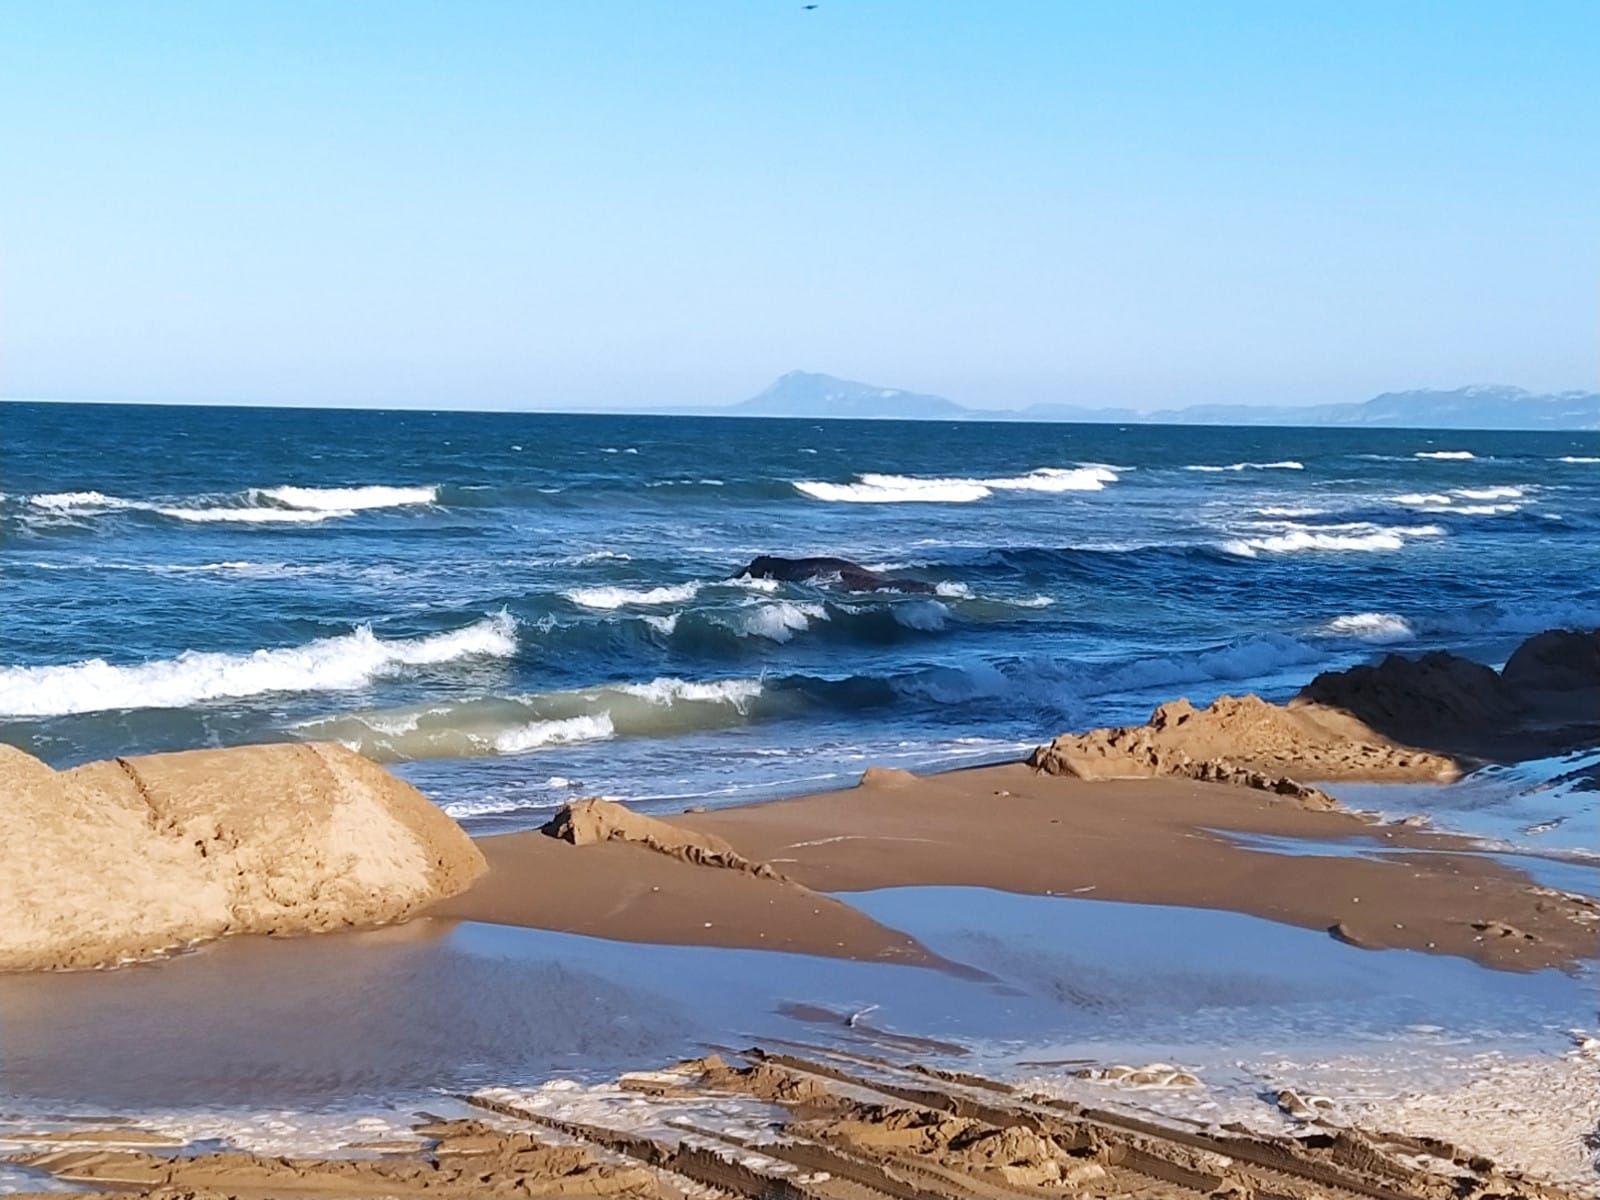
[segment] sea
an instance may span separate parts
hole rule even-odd
[[[576,796],[605,795],[657,810],[738,802],[849,785],[870,764],[929,770],[1007,759],[1064,730],[1143,720],[1159,702],[1249,691],[1284,699],[1317,672],[1444,646],[1500,663],[1523,636],[1550,627],[1600,624],[1600,437],[1594,434],[877,421],[20,403],[0,404],[0,737],[59,767],[110,756],[287,739],[337,739],[387,764],[477,833],[532,827]],[[1549,785],[1561,763],[1492,774],[1443,820],[1481,833],[1582,844],[1571,817],[1594,797]],[[832,585],[739,578],[756,555],[841,556],[922,588],[850,593]]]

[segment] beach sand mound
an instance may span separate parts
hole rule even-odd
[[[0,745],[0,818],[7,831],[6,865],[0,876],[0,970],[55,969],[112,965],[228,933],[298,934],[401,920],[437,900],[461,891],[486,868],[482,856],[461,829],[416,790],[344,747],[316,744],[280,744],[146,756],[93,763],[60,773],[13,747]]]
[[[601,798],[587,798],[567,805],[540,829],[546,835],[581,847],[612,841],[636,844],[692,864],[733,869],[768,878],[776,877],[776,873],[768,864],[754,862],[742,856],[727,842],[718,836],[688,830],[636,812],[619,803]]]
[[[1296,780],[1448,781],[1489,759],[1516,761],[1594,742],[1600,709],[1600,631],[1549,630],[1526,640],[1501,671],[1442,650],[1411,658],[1390,654],[1375,664],[1319,674],[1286,705],[1273,704],[1253,695],[1221,697],[1205,709],[1180,699],[1157,708],[1147,724],[1062,735],[1033,753],[1028,764],[1049,773],[1092,780],[1170,776],[1241,785],[1291,796],[1312,807],[1337,807],[1331,797]]]
[[[1285,708],[1248,695],[1220,697],[1208,708],[1197,708],[1182,699],[1158,707],[1145,725],[1096,730],[1083,734],[1064,734],[1034,751],[1028,764],[1047,773],[1094,781],[1167,776],[1250,787],[1290,797],[1311,808],[1338,808],[1333,798],[1292,778],[1445,779],[1458,773],[1452,759],[1393,744],[1346,715],[1302,704]]]

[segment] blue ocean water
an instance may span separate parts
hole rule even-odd
[[[876,422],[14,404],[0,405],[0,736],[59,766],[109,755],[297,737],[339,738],[387,762],[476,829],[525,827],[577,794],[606,794],[648,804],[714,803],[843,784],[871,762],[923,768],[1006,757],[1063,729],[1142,719],[1161,700],[1251,690],[1284,697],[1317,671],[1395,650],[1450,646],[1498,661],[1529,631],[1600,621],[1600,440],[1589,434]],[[936,586],[932,595],[730,580],[755,554],[839,555]]]

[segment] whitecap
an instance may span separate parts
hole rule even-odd
[[[1558,461],[1570,464],[1600,464],[1600,456],[1561,456]]]
[[[1293,459],[1273,462],[1262,463],[1252,462],[1240,462],[1223,466],[1207,465],[1197,465],[1185,466],[1185,470],[1210,473],[1227,472],[1238,472],[1246,470],[1305,470],[1304,464]]]
[[[859,474],[855,483],[836,483],[821,481],[795,481],[792,486],[807,496],[824,501],[855,503],[967,503],[989,498],[996,491],[1015,491],[1049,493],[1103,490],[1106,485],[1117,481],[1117,471],[1109,467],[1095,465],[1070,468],[1037,468],[1023,475],[991,478],[958,478],[922,477],[875,473]]]
[[[195,508],[171,506],[151,506],[153,511],[170,518],[195,523],[296,524],[313,524],[337,518],[355,516],[354,510],[329,508],[321,509],[302,509],[255,507],[235,507],[215,506]]]
[[[561,593],[565,598],[583,607],[607,610],[632,605],[656,605],[685,602],[691,599],[700,591],[701,583],[692,581],[681,584],[640,589],[615,586],[600,586],[572,589]]]
[[[91,515],[98,512],[142,507],[141,503],[90,490],[39,494],[28,497],[30,505],[50,511],[79,515]]]
[[[1410,507],[1421,508],[1428,512],[1447,512],[1468,515],[1495,515],[1520,511],[1529,489],[1523,486],[1502,485],[1478,488],[1456,488],[1448,492],[1418,493],[1406,493],[1392,497],[1393,502]],[[1463,504],[1462,500],[1473,501],[1502,501],[1494,504],[1473,503]]]
[[[1397,614],[1382,612],[1364,612],[1334,617],[1319,627],[1317,632],[1325,636],[1348,638],[1380,644],[1409,640],[1416,635],[1409,621]]]
[[[793,486],[800,492],[817,500],[847,503],[967,503],[983,499],[993,494],[989,488],[972,481],[922,480],[899,476],[875,475],[861,475],[857,483],[844,484],[821,481],[794,481]]]
[[[252,490],[253,495],[263,497],[293,509],[334,511],[342,515],[358,510],[436,503],[438,486],[399,486],[377,485],[346,487],[307,487],[286,485]]]
[[[731,679],[712,681],[693,681],[672,677],[659,677],[647,683],[617,685],[616,690],[658,705],[670,705],[681,701],[695,703],[727,703],[741,709],[764,692],[763,684],[758,679]]]
[[[945,605],[933,600],[915,600],[894,604],[891,609],[892,616],[896,622],[908,628],[929,632],[938,631],[945,627],[950,611]]]
[[[246,654],[188,650],[175,658],[130,665],[113,665],[99,658],[61,665],[0,667],[0,714],[23,717],[44,717],[120,709],[181,708],[211,700],[285,692],[354,690],[406,667],[432,665],[473,657],[512,657],[517,651],[515,619],[505,612],[459,629],[407,639],[381,640],[364,624],[348,634],[316,640],[301,646],[262,649]]]
[[[1259,553],[1292,553],[1307,550],[1353,552],[1397,551],[1404,547],[1408,539],[1444,536],[1445,530],[1437,525],[1392,527],[1359,524],[1343,526],[1336,530],[1309,528],[1294,528],[1280,534],[1236,539],[1224,543],[1223,549],[1229,553],[1244,557],[1254,557]]]
[[[1444,451],[1420,451],[1415,453],[1414,457],[1420,459],[1443,460],[1472,460],[1476,458],[1475,454],[1469,451],[1461,450],[1446,450]]]
[[[608,712],[546,721],[534,721],[499,733],[491,740],[495,751],[501,754],[513,754],[524,753],[545,746],[610,739],[614,734],[613,723]]]
[[[789,641],[798,633],[810,628],[811,620],[829,620],[827,610],[820,604],[800,604],[781,601],[774,604],[760,604],[747,609],[739,616],[739,629],[742,633],[781,643]]]

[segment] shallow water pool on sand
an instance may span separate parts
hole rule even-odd
[[[232,939],[165,961],[105,972],[0,977],[0,1104],[12,1111],[311,1109],[399,1103],[491,1083],[528,1083],[559,1075],[595,1080],[721,1046],[784,1038],[858,1046],[1004,1074],[1022,1061],[1143,1055],[1199,1062],[1227,1049],[1358,1046],[1427,1028],[1462,1045],[1538,1051],[1562,1045],[1563,1030],[1592,1020],[1593,979],[1583,975],[1493,972],[1461,960],[1410,952],[1358,950],[1317,933],[1235,914],[950,888],[904,888],[852,895],[851,902],[977,972],[966,974],[766,952],[632,944],[509,927],[424,921],[391,930],[288,940]]]

